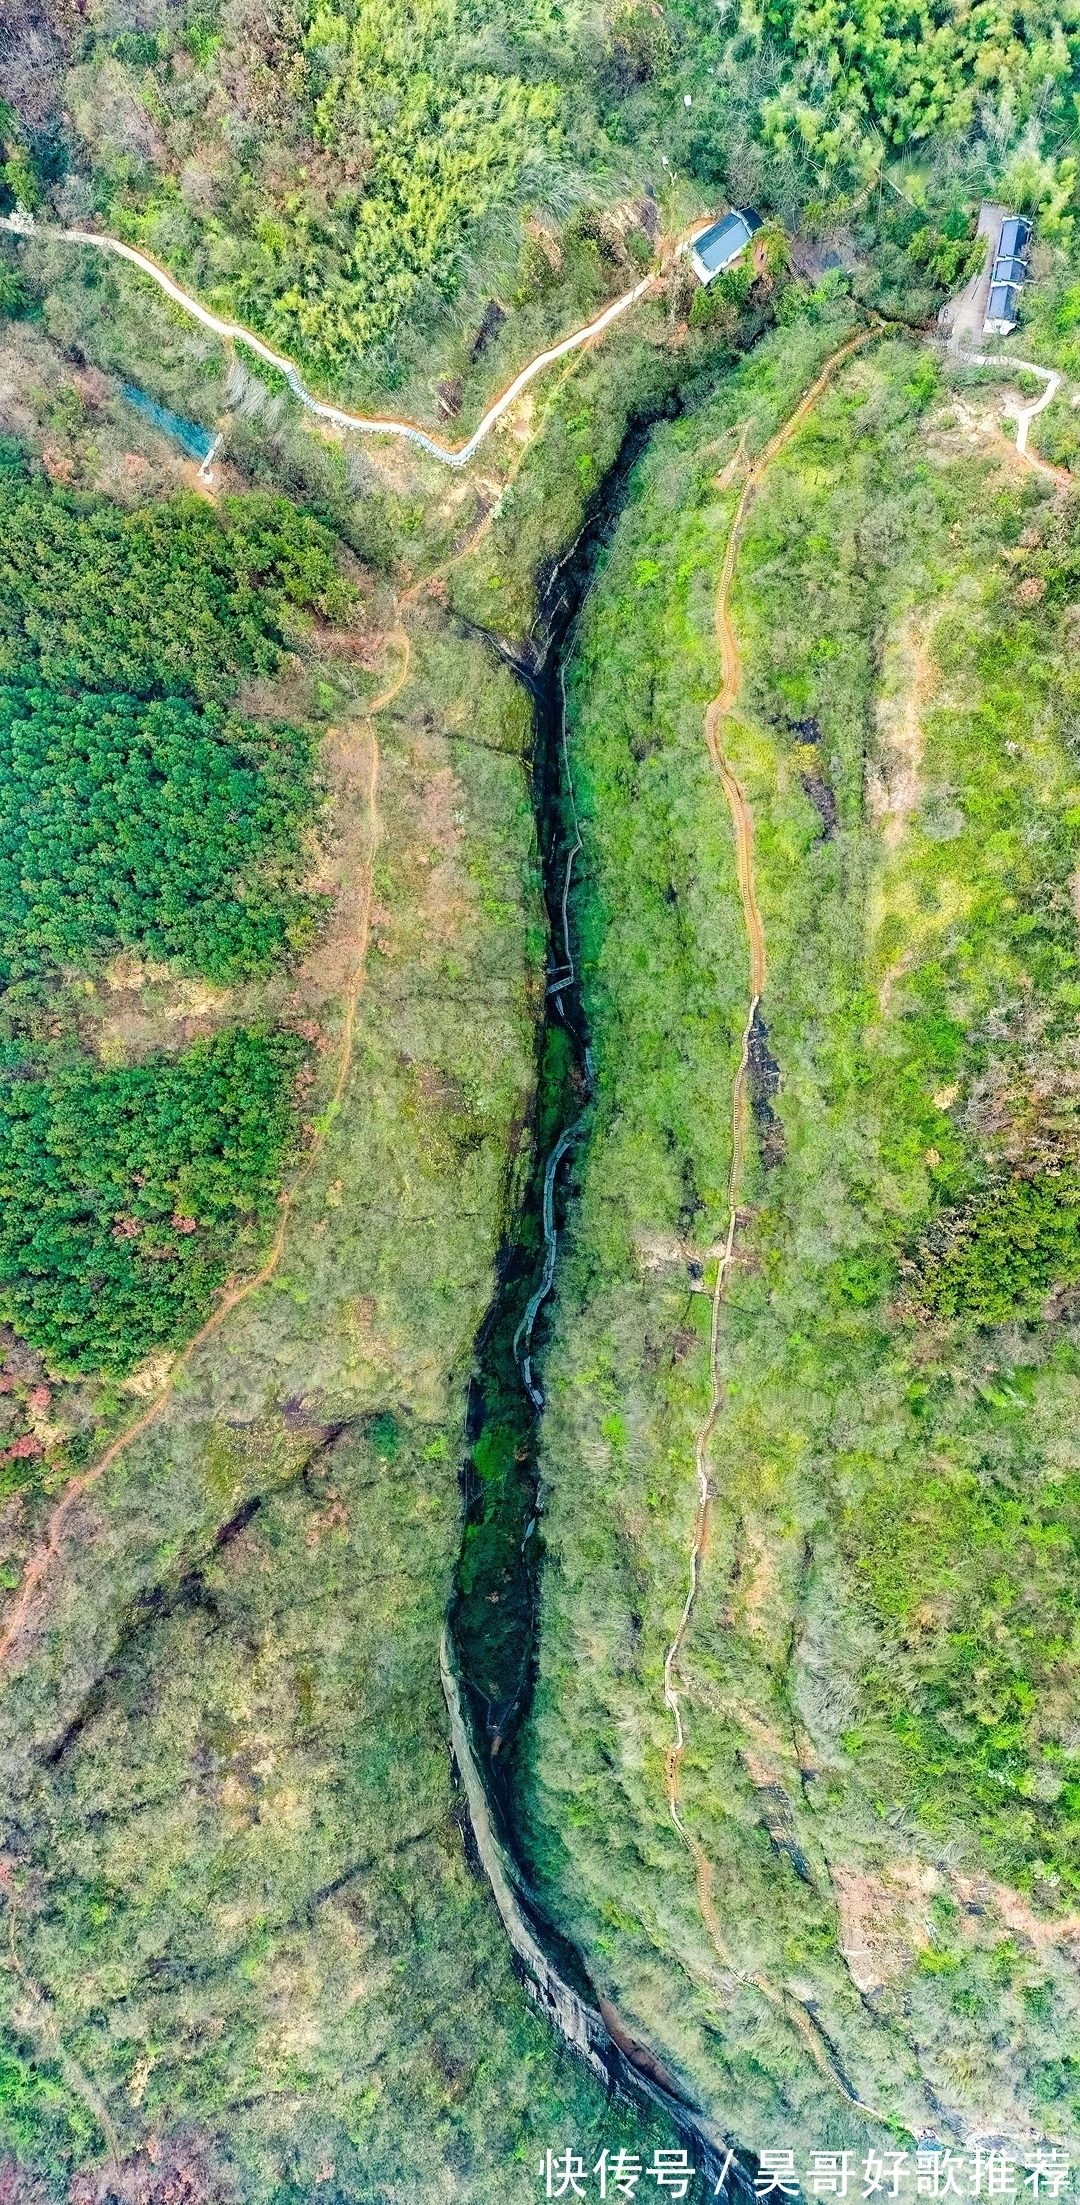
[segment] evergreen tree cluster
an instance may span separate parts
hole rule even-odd
[[[51,1367],[63,1373],[95,1367],[122,1374],[152,1350],[179,1346],[204,1318],[213,1295],[237,1263],[238,1240],[270,1218],[295,1129],[292,1087],[305,1047],[295,1035],[258,1026],[198,1040],[180,1057],[109,1070],[85,1062],[43,1077],[30,1077],[13,1051],[0,1081],[0,1317],[47,1356]]]
[[[121,949],[221,983],[261,976],[309,942],[319,905],[298,886],[303,831],[316,809],[312,731],[252,721],[234,709],[242,680],[276,675],[306,620],[340,618],[352,599],[329,534],[283,499],[261,496],[210,502],[188,494],[127,514],[108,502],[10,478],[0,483],[0,991],[29,978],[41,989],[98,969]],[[292,1032],[237,1026],[198,1040],[180,1055],[112,1069],[20,1037],[17,986],[0,1061],[0,1314],[61,1373],[94,1368],[120,1375],[153,1350],[179,1346],[205,1318],[215,1293],[272,1213],[296,1133],[295,1080],[305,1048]]]

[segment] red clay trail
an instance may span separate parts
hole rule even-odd
[[[755,882],[753,820],[746,794],[722,747],[723,724],[736,702],[741,682],[741,659],[728,607],[743,529],[753,498],[772,461],[796,433],[840,367],[860,349],[884,332],[880,324],[851,337],[830,359],[794,411],[750,466],[736,505],[717,588],[714,617],[721,659],[722,687],[706,710],[704,729],[710,758],[730,807],[735,839],[737,878],[749,951],[750,998],[732,1096],[732,1144],[728,1191],[729,1216],[714,1283],[710,1337],[711,1392],[708,1412],[695,1438],[695,1468],[698,1498],[683,1611],[664,1663],[664,1701],[674,1724],[674,1738],[666,1756],[665,1777],[670,1817],[693,1859],[699,1906],[709,1937],[724,1967],[754,1986],[800,2035],[817,2067],[851,2104],[880,2119],[857,2099],[834,2065],[811,2012],[758,1972],[743,1977],[732,1963],[713,1896],[714,1868],[703,1847],[686,1825],[681,1812],[680,1771],[686,1743],[679,1703],[687,1688],[678,1681],[678,1662],[692,1622],[708,1535],[710,1497],[708,1452],[724,1399],[719,1350],[719,1323],[734,1251],[744,1147],[745,1103],[751,1033],[766,979],[766,947]]]

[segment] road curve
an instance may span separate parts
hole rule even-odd
[[[32,236],[108,252],[126,260],[154,281],[167,297],[224,341],[241,343],[285,377],[298,400],[308,411],[338,427],[362,434],[394,436],[409,441],[445,465],[459,471],[468,464],[487,435],[535,378],[569,353],[599,338],[615,321],[640,301],[659,281],[659,271],[652,272],[586,324],[530,361],[493,403],[467,441],[459,447],[446,446],[415,423],[390,418],[359,416],[314,397],[306,388],[294,363],[241,325],[220,318],[194,298],[149,256],[120,240],[100,233],[38,225],[31,217],[17,214],[0,218],[0,228],[18,236]]]
[[[1062,488],[1071,488],[1074,479],[1067,469],[1056,466],[1028,450],[1028,437],[1031,422],[1053,402],[1065,379],[1061,372],[1012,356],[964,352],[958,344],[950,344],[949,350],[962,366],[986,366],[1025,371],[1043,379],[1046,387],[1041,397],[1026,407],[1020,407],[1004,416],[1016,420],[1016,450],[1029,466],[1053,480]]]

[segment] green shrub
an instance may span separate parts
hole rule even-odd
[[[935,285],[950,291],[959,288],[981,265],[986,253],[986,239],[972,234],[974,224],[964,209],[948,212],[939,225],[927,224],[917,230],[907,248],[917,265],[924,268]]]
[[[1067,23],[1043,0],[1020,12],[998,0],[980,0],[977,6],[963,9],[952,0],[919,0],[914,7],[878,6],[871,0],[770,0],[764,12],[765,27],[798,63],[792,79],[762,107],[765,130],[779,148],[790,138],[802,138],[823,164],[853,160],[879,166],[882,140],[894,146],[970,129],[978,107],[1000,104],[1011,120],[1024,118],[1037,99],[1045,106],[1054,91],[1063,92],[1076,68],[1080,42],[1074,21]]]
[[[95,1367],[119,1375],[155,1348],[177,1346],[195,1330],[237,1257],[238,1230],[264,1224],[270,1216],[294,1134],[293,1080],[305,1052],[296,1036],[264,1029],[236,1030],[196,1043],[180,1058],[104,1072],[85,1064],[36,1078],[11,1053],[0,1083],[0,1316],[62,1372]]]
[[[1053,464],[1075,471],[1080,457],[1080,420],[1070,404],[1060,402],[1052,405],[1032,422],[1029,443],[1041,457]]]
[[[42,197],[41,183],[36,164],[25,141],[24,131],[19,119],[7,101],[0,100],[0,211],[8,213],[18,206],[31,212],[40,206]]]
[[[38,2058],[30,2059],[9,2048],[0,2050],[0,2150],[13,2151],[23,2158],[62,2164],[72,2152],[80,2156],[99,2151],[104,2140],[87,2111],[67,2093],[56,2065]]]
[[[550,83],[526,82],[509,67],[487,68],[446,0],[363,0],[345,9],[316,6],[295,49],[290,90],[306,109],[312,134],[324,158],[350,164],[329,219],[302,193],[287,198],[284,220],[278,207],[261,209],[233,288],[237,308],[286,343],[298,342],[325,364],[341,365],[390,335],[424,283],[448,295],[457,287],[462,237],[493,203],[511,201],[524,171],[536,171],[558,145],[556,88]],[[326,281],[327,245],[337,249],[334,276]]]
[[[17,318],[27,313],[33,302],[30,289],[21,273],[0,262],[0,318]]]
[[[123,947],[220,979],[255,974],[310,937],[316,907],[291,884],[301,826],[313,811],[311,741],[293,729],[248,726],[227,720],[221,709],[176,698],[146,703],[127,696],[79,695],[0,688],[0,981],[63,965],[85,967]]]
[[[948,1317],[967,1316],[991,1323],[1003,1321],[1021,1310],[1032,1310],[1051,1287],[1080,1279],[1080,1176],[1074,1168],[1049,1176],[1010,1180],[988,1192],[935,1231],[923,1260],[921,1295],[933,1313]]]

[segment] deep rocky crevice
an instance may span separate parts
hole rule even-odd
[[[661,2107],[715,2180],[724,2158],[717,2159],[717,2131],[681,2092],[650,2047],[631,2037],[591,1982],[586,1964],[531,1892],[516,1815],[515,1753],[535,1685],[544,1497],[539,1462],[540,1388],[530,1396],[514,1341],[544,1271],[544,1176],[556,1148],[564,1148],[554,1179],[554,1215],[559,1230],[572,1192],[577,1141],[588,1141],[593,1081],[570,898],[567,943],[563,939],[563,902],[577,822],[564,768],[564,684],[580,621],[602,555],[628,499],[633,471],[662,412],[632,420],[619,453],[575,542],[542,578],[541,605],[533,640],[523,648],[467,623],[526,687],[533,707],[532,787],[548,924],[548,977],[540,1032],[532,1162],[526,1190],[498,1260],[495,1293],[478,1335],[467,1407],[467,1454],[462,1466],[464,1529],[446,1635],[459,1682],[474,1771],[482,1785],[495,1837],[512,1879],[519,1916],[543,1952],[556,1997],[541,1993],[540,2004],[580,2051],[580,2037],[560,2021],[562,2003],[588,2014],[591,2065],[599,2052],[611,2090]],[[753,2198],[754,2157],[740,2152],[729,2163],[723,2190],[741,2205]],[[544,1340],[550,1303],[538,1310],[532,1348]],[[567,1131],[584,1117],[583,1132],[564,1147]]]

